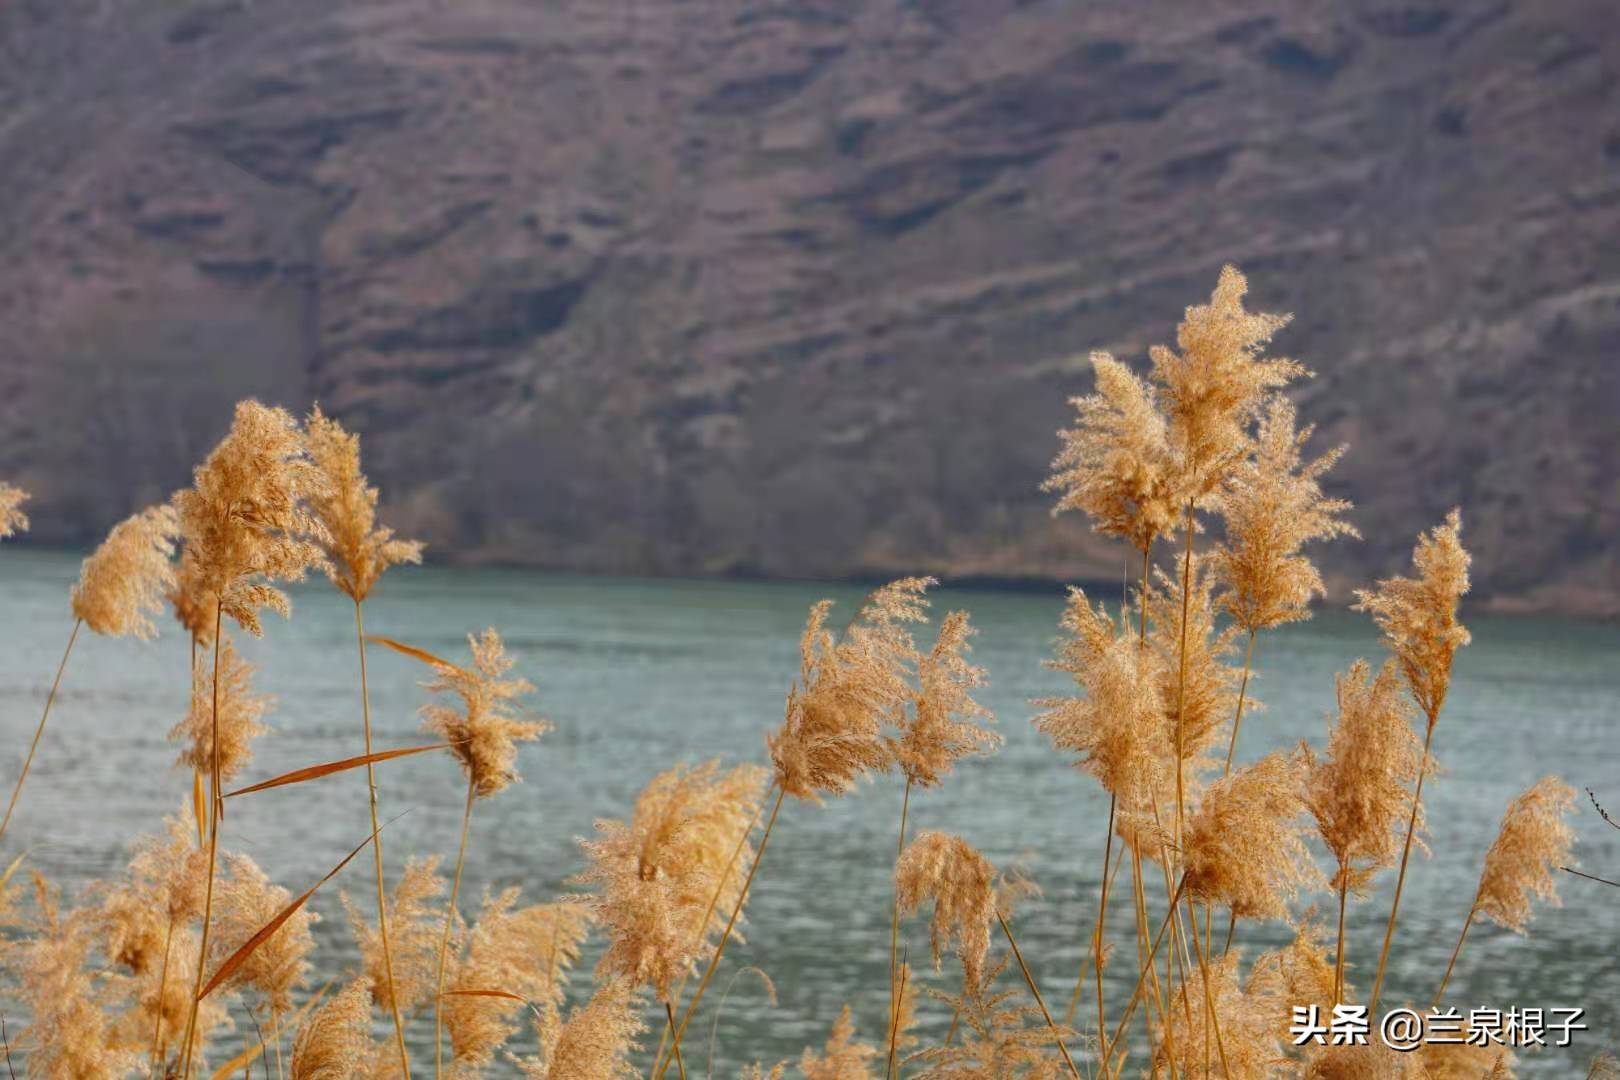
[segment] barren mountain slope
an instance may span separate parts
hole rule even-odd
[[[313,398],[361,433],[391,521],[449,555],[608,571],[822,575],[905,572],[1118,578],[1122,557],[1036,491],[1097,347],[1141,361],[1230,259],[1250,273],[1257,308],[1299,312],[1278,346],[1320,372],[1297,396],[1321,446],[1353,444],[1335,478],[1366,538],[1328,556],[1337,586],[1400,568],[1415,533],[1461,502],[1481,593],[1498,606],[1620,611],[1620,372],[1620,25],[1609,0],[1299,3],[1294,0],[843,0],[454,0],[20,0],[0,6],[0,473],[35,491],[35,537],[79,540],[180,484],[246,393],[304,409]]]

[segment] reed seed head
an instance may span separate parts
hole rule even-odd
[[[637,1000],[626,983],[615,979],[599,983],[588,1003],[574,1010],[547,1045],[543,1041],[541,1058],[528,1059],[520,1063],[530,1080],[572,1080],[588,1077],[610,1080],[639,1076],[629,1060],[645,1027],[638,1015]]]
[[[229,635],[225,634],[221,639],[218,657],[218,700],[219,772],[223,781],[235,778],[251,759],[251,741],[270,729],[261,720],[274,700],[268,695],[255,693],[250,686],[255,667],[240,656]],[[185,743],[177,762],[208,773],[212,768],[214,733],[215,679],[213,665],[204,663],[193,685],[190,708],[186,717],[170,729],[169,738]]]
[[[752,853],[745,839],[758,813],[767,773],[763,768],[745,765],[723,772],[712,762],[693,768],[676,767],[657,776],[638,797],[630,822],[598,821],[596,839],[582,842],[591,863],[577,881],[600,886],[589,902],[610,936],[598,969],[600,975],[622,978],[634,987],[650,987],[661,1001],[669,1000],[674,981],[692,972],[697,962],[713,948],[709,939],[723,932],[729,912],[736,906]]]
[[[308,456],[296,420],[284,410],[249,400],[238,403],[230,432],[194,474],[194,487],[180,491],[173,498],[185,544],[194,559],[195,595],[215,598],[223,613],[255,636],[262,634],[258,611],[267,607],[285,616],[291,610],[286,595],[270,582],[302,580],[309,570],[323,567],[325,559],[320,543],[327,539],[323,525],[306,509],[305,498],[324,492],[325,478]]]
[[[1304,840],[1305,786],[1310,761],[1305,753],[1277,751],[1210,784],[1183,833],[1182,862],[1186,872],[1186,890],[1194,899],[1228,908],[1239,918],[1279,919],[1287,917],[1287,904],[1300,890],[1320,887],[1321,878]]]
[[[424,727],[451,744],[451,749],[471,779],[478,797],[489,797],[520,779],[516,769],[517,741],[535,741],[552,727],[546,720],[520,718],[516,710],[520,699],[535,689],[528,680],[503,678],[513,665],[497,632],[491,627],[480,636],[467,636],[474,663],[471,669],[438,665],[436,677],[424,686],[431,692],[452,694],[460,699],[460,708],[436,702],[423,707]]]
[[[1471,640],[1468,630],[1456,617],[1460,598],[1468,591],[1470,558],[1460,541],[1460,510],[1452,509],[1445,522],[1419,538],[1413,557],[1416,578],[1398,577],[1379,582],[1375,591],[1358,590],[1355,610],[1367,612],[1382,629],[1386,643],[1399,662],[1412,694],[1431,724],[1436,720],[1448,690],[1454,653]]]
[[[991,714],[971,697],[971,691],[986,684],[985,670],[970,664],[965,657],[973,631],[966,612],[950,612],[942,622],[935,645],[916,660],[918,688],[909,707],[899,717],[901,736],[891,744],[894,758],[909,780],[924,788],[939,786],[958,760],[977,753],[990,753],[1000,745],[1000,736],[978,724],[992,719]]]
[[[1349,501],[1325,498],[1319,481],[1344,453],[1342,445],[1308,464],[1301,464],[1300,451],[1313,432],[1311,427],[1296,432],[1294,406],[1281,396],[1273,396],[1268,402],[1258,430],[1254,456],[1238,462],[1216,494],[1213,506],[1225,521],[1225,540],[1212,551],[1211,573],[1223,590],[1219,602],[1243,630],[1252,632],[1308,618],[1311,598],[1325,594],[1322,580],[1314,564],[1299,552],[1305,543],[1360,534],[1339,516],[1350,508]]]
[[[359,436],[346,431],[337,421],[325,416],[317,405],[306,420],[305,437],[310,459],[325,479],[321,489],[309,495],[310,509],[324,527],[325,571],[339,590],[357,602],[364,601],[383,572],[391,565],[421,562],[422,545],[418,542],[395,539],[392,530],[375,524],[378,489],[369,486],[361,467]]]
[[[1185,983],[1186,1001],[1170,1010],[1171,1034],[1155,1046],[1155,1064],[1162,1069],[1173,1063],[1177,1074],[1197,1077],[1205,1060],[1219,1066],[1223,1060],[1232,1067],[1223,1076],[1253,1080],[1277,1075],[1277,1068],[1284,1060],[1276,1023],[1279,1007],[1286,1017],[1288,1007],[1248,997],[1239,975],[1240,953],[1235,948],[1219,958],[1210,957],[1207,964],[1207,986],[1202,972],[1189,971]],[[1210,1011],[1214,1016],[1213,1026],[1208,1019]]]
[[[438,872],[439,856],[409,859],[390,899],[387,911],[394,990],[402,1016],[411,1014],[423,1000],[431,996],[435,985],[437,956],[443,925],[443,903],[438,899],[445,886]],[[380,932],[345,894],[341,899],[359,946],[368,988],[376,1004],[385,1012],[393,1010]]]
[[[895,866],[896,902],[902,915],[908,915],[930,900],[935,905],[930,927],[930,942],[937,970],[943,948],[953,940],[964,968],[965,986],[979,987],[989,949],[991,921],[995,918],[996,869],[982,854],[958,837],[925,830],[901,854]]]
[[[354,980],[318,1008],[300,1026],[292,1046],[290,1073],[293,1080],[346,1080],[363,1075],[372,1047],[370,1035],[371,1015],[367,986],[364,980]]]
[[[1555,870],[1570,863],[1575,836],[1566,819],[1576,800],[1575,791],[1556,777],[1545,777],[1513,800],[1503,818],[1498,835],[1487,852],[1474,909],[1509,930],[1525,934],[1532,912],[1531,897],[1559,906]]]
[[[1092,395],[1070,399],[1079,414],[1075,428],[1059,432],[1064,446],[1052,464],[1053,474],[1042,484],[1042,490],[1061,494],[1053,513],[1079,509],[1091,518],[1094,532],[1121,537],[1139,551],[1148,551],[1155,538],[1173,531],[1183,500],[1177,486],[1179,475],[1169,447],[1166,421],[1155,405],[1151,388],[1124,364],[1103,351],[1091,354],[1096,390]]]
[[[1210,752],[1223,743],[1223,735],[1234,714],[1241,672],[1228,662],[1234,652],[1238,628],[1232,624],[1217,628],[1216,579],[1207,570],[1207,556],[1197,555],[1185,566],[1190,578],[1185,606],[1183,602],[1183,560],[1178,560],[1175,579],[1159,570],[1146,598],[1151,624],[1148,641],[1159,656],[1160,695],[1169,729],[1172,754],[1179,748],[1184,770],[1194,771],[1211,762]],[[1262,707],[1251,695],[1245,698],[1247,710]]]
[[[838,1017],[822,1052],[817,1055],[807,1048],[801,1058],[800,1070],[806,1080],[867,1080],[871,1077],[873,1065],[881,1052],[877,1047],[856,1041],[852,1009],[845,1003]]]
[[[822,601],[813,606],[801,642],[800,679],[789,693],[783,725],[767,739],[778,782],[786,793],[811,801],[850,790],[857,780],[873,772],[885,771],[893,761],[890,746],[882,734],[885,723],[897,723],[904,707],[915,698],[907,676],[918,660],[908,625],[924,620],[924,593],[933,579],[907,578],[882,586],[869,597],[843,635],[836,637],[825,626],[832,602]]]
[[[179,521],[172,506],[160,505],[142,511],[117,524],[100,547],[82,563],[80,579],[70,593],[73,613],[95,632],[116,637],[130,635],[143,639],[153,637],[157,631],[147,614],[161,612],[165,598],[175,586],[175,574],[172,564]]]
[[[1158,386],[1159,405],[1167,419],[1168,442],[1182,472],[1181,500],[1195,500],[1216,488],[1249,451],[1248,426],[1266,395],[1308,372],[1293,360],[1265,358],[1260,354],[1273,335],[1289,322],[1288,316],[1248,313],[1242,305],[1248,282],[1235,267],[1223,267],[1209,304],[1187,308],[1177,334],[1179,353],[1162,346],[1151,349],[1152,379]]]
[[[210,971],[216,968],[286,908],[293,897],[287,889],[274,885],[250,857],[233,853],[226,856],[230,874],[217,883],[210,946],[211,956]],[[273,1012],[285,1016],[291,1008],[293,993],[307,980],[314,943],[310,927],[319,917],[306,905],[295,910],[222,984],[228,988],[253,989],[264,995]]]
[[[1410,724],[1411,711],[1400,689],[1400,677],[1392,661],[1373,674],[1365,661],[1358,660],[1337,682],[1338,716],[1322,759],[1312,761],[1305,796],[1320,835],[1339,867],[1332,886],[1344,885],[1360,896],[1376,871],[1393,864],[1401,848],[1406,822],[1412,808],[1411,788],[1423,766],[1422,747]],[[1421,805],[1416,818],[1417,830],[1424,824]]]
[[[7,482],[0,481],[0,539],[9,538],[29,528],[29,520],[26,514],[20,509],[21,505],[31,497],[28,492]]]
[[[1070,634],[1057,645],[1057,656],[1048,666],[1069,673],[1084,693],[1078,696],[1040,700],[1037,704],[1044,709],[1034,723],[1060,749],[1077,755],[1076,767],[1093,775],[1124,807],[1146,807],[1169,776],[1174,747],[1161,692],[1163,680],[1160,656],[1155,650],[1141,647],[1122,619],[1118,628],[1102,606],[1093,607],[1082,590],[1072,588],[1061,624]]]

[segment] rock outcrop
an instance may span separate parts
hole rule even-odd
[[[821,576],[907,572],[1118,579],[1122,554],[1068,518],[1053,522],[1038,488],[1096,347],[1140,360],[1232,260],[1251,275],[1257,307],[1299,313],[1278,346],[1320,372],[1297,396],[1322,445],[1353,444],[1335,479],[1366,538],[1326,557],[1336,587],[1401,568],[1415,533],[1461,503],[1482,597],[1499,608],[1620,612],[1620,104],[1620,27],[1610,0],[1355,2],[1105,0],[550,0],[22,0],[0,10],[0,473],[36,491],[35,537],[79,541],[182,483],[243,395],[326,409],[361,433],[391,521],[444,555],[613,572]]]

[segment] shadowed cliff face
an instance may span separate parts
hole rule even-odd
[[[1607,0],[1339,4],[889,0],[660,3],[298,0],[33,0],[0,7],[0,473],[33,490],[36,537],[81,540],[181,483],[249,393],[302,410],[313,398],[361,433],[391,521],[443,554],[609,571],[826,575],[896,571],[1118,578],[1124,555],[1069,518],[1053,523],[1038,488],[1097,347],[1140,361],[1231,260],[1251,275],[1255,307],[1299,314],[1277,345],[1320,373],[1296,395],[1321,447],[1353,444],[1335,479],[1367,540],[1324,554],[1337,588],[1401,567],[1416,533],[1461,502],[1481,592],[1499,606],[1620,611],[1620,372],[1620,29]]]

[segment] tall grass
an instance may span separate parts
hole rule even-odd
[[[546,732],[494,628],[468,637],[469,659],[456,662],[367,630],[364,603],[387,568],[420,560],[422,548],[379,525],[357,438],[316,409],[305,420],[247,401],[188,489],[119,525],[88,561],[71,598],[72,630],[145,637],[165,602],[191,638],[190,711],[172,732],[191,780],[174,783],[179,811],[159,834],[138,842],[128,868],[69,908],[41,876],[24,896],[21,854],[0,860],[1,991],[27,1021],[3,1034],[6,1062],[35,1077],[276,1075],[280,1077],[411,1076],[408,1032],[432,1032],[434,1076],[473,1077],[500,1063],[553,1080],[697,1072],[686,1036],[741,929],[781,812],[804,813],[878,775],[894,773],[898,801],[884,1029],[863,1039],[847,1006],[823,1044],[792,1065],[759,1061],[749,1075],[860,1078],[1120,1077],[1131,1060],[1152,1077],[1511,1076],[1513,1048],[1434,1049],[1394,1062],[1376,1047],[1294,1047],[1285,1034],[1294,1007],[1355,1001],[1345,910],[1386,872],[1396,872],[1369,1003],[1384,990],[1411,853],[1425,830],[1422,796],[1455,651],[1469,639],[1457,615],[1469,567],[1457,513],[1418,539],[1412,576],[1386,579],[1357,597],[1382,631],[1388,659],[1347,663],[1325,742],[1244,762],[1238,749],[1262,632],[1307,617],[1325,588],[1306,547],[1357,534],[1321,483],[1344,448],[1304,459],[1310,437],[1281,391],[1306,371],[1265,351],[1288,318],[1246,311],[1244,276],[1226,267],[1208,303],[1188,308],[1172,348],[1153,348],[1145,376],[1107,354],[1093,354],[1094,392],[1080,398],[1045,488],[1125,545],[1141,574],[1116,615],[1073,589],[1052,666],[1073,678],[1072,692],[1036,703],[1035,727],[1110,799],[1107,817],[1076,827],[1074,851],[1101,852],[1096,911],[1076,928],[1086,953],[1061,1020],[1013,927],[1033,885],[1000,872],[966,839],[916,825],[912,794],[948,784],[964,758],[994,754],[1001,741],[974,696],[989,674],[970,660],[973,625],[959,610],[930,623],[929,578],[903,578],[874,591],[834,634],[829,601],[811,607],[780,724],[766,736],[766,763],[676,765],[650,780],[625,817],[599,820],[571,895],[528,905],[510,888],[463,912],[463,871],[479,855],[473,808],[517,780],[519,747]],[[266,712],[225,626],[262,634],[260,611],[291,612],[276,583],[321,570],[353,605],[359,753],[225,791],[247,767]],[[224,814],[259,814],[267,792],[365,771],[368,820],[353,823],[358,845],[297,896],[221,843]],[[1556,900],[1554,871],[1569,859],[1571,790],[1548,777],[1509,806],[1433,1000],[1440,1002],[1477,917],[1522,932],[1534,898]],[[446,875],[440,856],[408,859],[390,890],[376,773],[398,757],[441,751],[460,768],[465,794],[458,849]],[[312,988],[311,899],[370,846],[369,915],[344,898],[362,961],[337,984]],[[375,643],[424,665],[426,745],[374,725],[366,647]],[[1112,892],[1130,894],[1135,986],[1123,1002],[1104,997],[1104,966],[1117,960],[1105,919]],[[920,988],[903,945],[906,920],[926,910],[934,971],[952,954],[955,986]],[[1291,942],[1245,962],[1233,940],[1263,922],[1291,927]],[[0,824],[1,845],[68,663],[65,653]],[[589,936],[602,943],[590,990],[569,1007],[568,981]],[[0,536],[27,527],[20,490],[0,483]],[[920,1011],[951,1017],[943,1040],[920,1036]],[[252,1022],[253,1038],[226,1037],[227,1008]],[[1323,898],[1334,906],[1333,936],[1306,912]],[[712,1056],[725,997],[708,1004]],[[1225,943],[1215,948],[1214,912],[1227,916]]]

